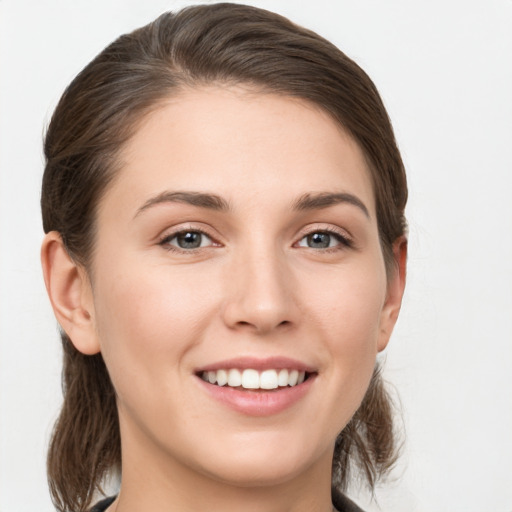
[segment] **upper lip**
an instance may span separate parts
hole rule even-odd
[[[283,356],[276,356],[265,358],[251,357],[243,356],[220,361],[200,367],[195,371],[198,373],[208,371],[215,371],[223,369],[237,369],[241,370],[248,369],[253,369],[259,371],[274,369],[278,370],[283,369],[294,369],[310,373],[316,372],[316,369],[310,365],[295,359]]]

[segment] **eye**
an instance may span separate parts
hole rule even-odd
[[[341,245],[349,247],[351,246],[350,240],[338,233],[326,231],[316,231],[305,236],[296,244],[300,247],[306,247],[316,249],[326,249],[336,247]]]
[[[165,237],[160,243],[162,246],[173,246],[179,249],[188,250],[197,249],[213,245],[213,241],[209,236],[202,232],[197,230],[185,230]]]

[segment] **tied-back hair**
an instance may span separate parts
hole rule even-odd
[[[188,7],[176,13],[165,13],[148,25],[118,38],[85,67],[66,89],[54,113],[47,131],[44,147],[46,161],[41,198],[44,230],[59,232],[71,258],[91,275],[91,261],[94,255],[97,206],[120,167],[119,152],[136,130],[143,118],[169,98],[183,90],[211,85],[244,85],[258,91],[306,100],[329,114],[362,147],[373,183],[381,244],[389,276],[394,272],[392,245],[406,231],[404,212],[407,196],[405,172],[388,116],[374,84],[362,69],[328,41],[276,14],[253,7],[225,3]],[[121,467],[121,446],[115,392],[101,354],[85,355],[76,350],[68,336],[62,331],[64,402],[53,432],[48,455],[48,476],[52,499],[60,512],[84,512],[103,480]],[[376,367],[368,390],[357,412],[337,438],[333,460],[333,488],[342,491],[348,486],[351,468],[357,470],[372,488],[379,477],[386,474],[396,457],[392,404]]]

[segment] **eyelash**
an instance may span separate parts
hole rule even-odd
[[[209,247],[221,246],[220,242],[216,242],[215,238],[203,229],[191,227],[166,234],[159,240],[158,245],[162,246],[165,250],[185,254],[195,253],[199,250],[203,250]],[[309,236],[316,234],[326,234],[335,238],[340,244],[332,247],[320,248],[305,247],[316,251],[320,251],[330,253],[346,249],[350,249],[354,247],[354,241],[344,232],[339,231],[331,227],[317,227],[303,233],[298,240],[293,246],[296,247],[303,247],[297,245],[303,240]],[[206,247],[201,247],[185,249],[171,244],[170,242],[178,236],[187,233],[192,233],[199,234],[206,237],[211,240],[212,244]]]
[[[171,244],[170,242],[177,237],[188,233],[192,233],[199,234],[206,237],[211,240],[213,246],[220,246],[221,244],[217,242],[214,237],[204,230],[192,227],[187,228],[183,229],[170,233],[165,234],[159,241],[158,245],[162,246],[165,250],[182,254],[189,254],[194,253],[200,250],[206,249],[208,247],[202,247],[185,249]]]
[[[309,236],[316,234],[326,234],[335,238],[340,244],[333,247],[321,248],[317,249],[313,248],[308,248],[317,251],[321,251],[325,253],[330,253],[344,250],[354,248],[354,241],[350,238],[346,232],[336,229],[330,226],[328,227],[318,227],[318,226],[301,235],[300,239],[293,245],[296,245]]]

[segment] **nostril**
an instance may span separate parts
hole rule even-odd
[[[238,321],[237,324],[240,327],[251,326],[257,328],[259,331],[258,325],[261,325],[257,322],[254,322],[254,323],[246,321]],[[291,325],[291,321],[285,320],[278,323],[276,327],[285,327]]]

